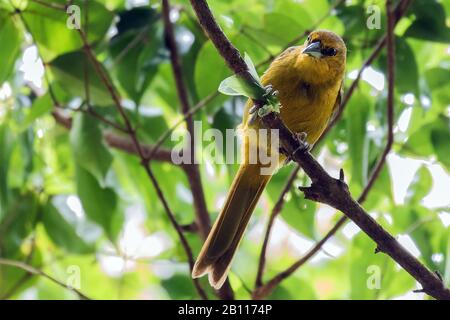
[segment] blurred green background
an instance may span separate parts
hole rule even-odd
[[[137,156],[106,146],[101,133],[124,135],[99,119],[121,124],[121,120],[108,92],[83,52],[79,33],[66,27],[67,15],[61,8],[67,1],[0,0],[0,223],[0,258],[23,262],[75,287],[92,299],[197,299],[183,248]],[[450,286],[450,1],[414,0],[396,28],[395,139],[391,153],[364,206],[390,232],[428,267],[439,272]],[[160,1],[101,0],[74,0],[81,9],[81,22],[91,46],[123,98],[123,103],[141,142],[151,144],[181,118],[178,98],[165,41]],[[242,53],[248,53],[261,74],[273,58],[287,46],[302,44],[309,29],[330,29],[343,37],[349,49],[345,85],[347,89],[386,30],[385,2],[373,0],[334,1],[320,0],[211,0],[211,8],[223,30]],[[323,247],[320,253],[278,286],[268,299],[361,299],[427,298],[411,292],[418,287],[416,281],[385,255],[374,255],[375,244],[351,222]],[[386,143],[386,53],[384,49],[365,71],[340,120],[316,151],[320,161],[335,177],[342,166],[354,197],[361,192]],[[230,72],[199,26],[188,1],[171,0],[171,15],[190,101],[193,107],[202,101],[203,108],[194,115],[202,123],[203,129],[216,128],[223,132],[238,126],[245,99],[217,94],[218,85]],[[286,205],[276,222],[269,244],[265,279],[269,279],[298,259],[335,224],[341,215],[328,207],[308,201],[294,186],[288,193]],[[237,298],[248,299],[254,284],[262,239],[269,214],[294,166],[290,165],[280,170],[272,180],[259,203],[231,269],[230,282]],[[0,265],[0,299],[76,299],[77,295],[47,279],[10,266]],[[180,226],[194,222],[193,196],[183,169],[170,163],[152,162],[152,167]],[[206,154],[200,167],[206,200],[211,217],[216,217],[238,165],[218,165]],[[380,11],[380,29],[368,29],[366,22],[373,12],[371,5]],[[203,242],[196,233],[185,232],[196,257]],[[55,110],[73,121],[71,131],[57,123],[53,114]],[[374,266],[381,274],[379,289],[367,285]],[[89,92],[92,111],[86,112],[86,82]],[[307,179],[300,173],[294,185],[307,184]],[[205,278],[200,283],[214,298]],[[169,138],[162,146],[167,149],[174,147]],[[175,130],[185,132],[184,123]]]

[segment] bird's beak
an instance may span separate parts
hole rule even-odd
[[[319,58],[320,58],[323,56],[321,52],[321,45],[319,41],[315,42],[314,42],[307,46],[302,52],[303,54],[307,54],[314,57]]]

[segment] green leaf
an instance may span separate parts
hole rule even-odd
[[[371,104],[370,100],[360,90],[354,94],[345,111],[346,115],[347,130],[349,151],[349,157],[351,160],[351,181],[361,187],[366,184],[368,168],[368,159],[369,147],[366,129],[366,125],[368,117],[367,107],[368,109]],[[365,108],[364,113],[361,109],[362,105]]]
[[[314,1],[307,0],[300,2],[293,0],[278,0],[274,2],[274,12],[290,18],[295,21],[295,25],[288,25],[287,29],[282,29],[277,32],[294,32],[298,35],[304,31],[303,28],[313,25],[315,20],[313,18],[318,18],[323,15],[322,11],[323,7],[325,1],[321,0],[312,0]],[[272,26],[269,24],[264,27],[269,28]],[[326,2],[325,4],[326,8],[327,6]],[[289,22],[293,22],[290,19]]]
[[[239,76],[234,75],[225,79],[221,82],[219,86],[218,91],[226,95],[235,96],[245,96],[250,98],[250,97],[254,96],[254,92],[252,92],[252,87],[248,85],[246,81],[242,80]]]
[[[138,30],[150,25],[154,24],[161,17],[155,9],[148,7],[136,7],[129,10],[124,10],[119,13],[119,20],[117,24],[117,28],[118,34],[122,34],[128,31],[134,30]]]
[[[1,255],[6,257],[15,255],[19,251],[25,239],[33,230],[34,223],[39,206],[36,196],[30,192],[22,194],[16,189],[11,190],[11,198],[4,218],[0,222],[0,236],[1,234],[0,251]]]
[[[263,87],[260,82],[260,79],[258,75],[254,65],[250,57],[245,53],[245,61],[247,65],[249,71],[253,78],[253,83],[248,83],[247,81],[236,75],[233,75],[227,78],[220,83],[218,91],[224,94],[234,96],[242,95],[254,99],[262,99],[265,92]]]
[[[150,8],[136,8],[123,12],[119,15],[120,19],[117,25],[118,34],[111,39],[110,44],[110,51],[114,60],[113,65],[120,84],[138,106],[144,93],[156,74],[159,64],[168,59],[168,54],[163,43],[163,30],[161,25],[157,24],[159,17],[154,9]]]
[[[83,43],[78,30],[68,28],[67,24],[69,20],[69,16],[65,10],[58,10],[35,2],[29,1],[27,7],[22,15],[27,25],[32,33],[33,39],[38,45],[40,49],[40,53],[43,57],[44,61],[48,61],[58,55],[79,49],[83,47]],[[89,44],[92,45],[100,41],[105,35],[113,19],[113,13],[105,8],[103,5],[93,0],[86,2],[82,0],[78,0],[72,3],[80,8],[80,20],[83,28],[85,28],[85,22],[83,14],[87,8],[89,11],[89,19],[87,36]],[[60,1],[60,4],[65,5],[65,2]],[[88,8],[84,5],[87,4]]]
[[[433,128],[431,132],[431,139],[433,146],[434,150],[439,161],[450,171],[450,129],[448,126],[447,128],[443,127],[439,127],[437,128]]]
[[[248,54],[246,52],[244,55],[244,60],[247,66],[250,73],[253,77],[255,79],[256,79],[260,84],[261,80],[257,72],[254,64],[252,60]]]
[[[51,98],[49,93],[41,96],[34,100],[30,110],[27,112],[24,120],[20,127],[20,131],[23,131],[30,127],[31,124],[37,119],[48,113],[49,111],[53,109],[53,102]]]
[[[84,113],[77,113],[74,118],[70,135],[70,141],[72,146],[75,159],[78,165],[87,171],[95,177],[100,185],[104,186],[105,178],[112,162],[112,157],[109,151],[103,142],[103,136],[96,119]]]
[[[419,80],[418,67],[414,52],[411,47],[405,39],[400,37],[396,37],[395,42],[395,87],[398,92],[402,94],[413,92],[417,98],[419,95]],[[378,61],[381,68],[383,70],[387,73],[387,58],[386,54],[383,54]]]
[[[279,40],[275,43],[283,46],[287,44],[285,43],[289,43],[303,33],[305,29],[302,24],[299,24],[299,21],[305,21],[298,18],[299,17],[293,18],[288,16],[284,13],[269,13],[264,16],[264,25],[265,27],[263,31],[269,37],[278,39]],[[307,16],[307,13],[302,14]]]
[[[14,141],[13,136],[10,130],[6,124],[0,124],[0,222],[8,206],[10,194],[10,190],[8,187],[8,178],[7,180],[12,149],[13,149]]]
[[[315,202],[307,200],[301,195],[300,196],[297,192],[291,191],[291,198],[289,202],[285,204],[286,208],[282,211],[282,216],[285,221],[301,233],[311,239],[316,239],[315,226],[315,213],[317,208],[317,204]]]
[[[192,281],[188,275],[179,274],[175,274],[174,276],[161,282],[162,287],[165,289],[172,299],[198,299],[198,294],[195,289]]]
[[[450,79],[450,71],[448,68],[437,67],[426,70],[425,75],[429,89],[432,90],[437,89],[441,87],[447,86],[449,84],[448,79]]]
[[[418,170],[413,179],[407,190],[406,199],[405,199],[407,203],[416,204],[420,203],[420,202],[431,190],[432,185],[433,181],[432,182],[432,177],[429,171],[425,166],[421,166]]]
[[[39,277],[28,277],[29,273],[19,268],[8,266],[0,265],[0,298],[1,296],[4,300],[6,295],[14,294],[7,299],[20,299],[20,294],[30,287],[33,288],[39,280]],[[30,260],[29,256],[23,253],[18,252],[11,256],[6,257],[12,260],[19,261],[29,260],[27,263],[30,265],[38,268],[42,266],[42,256],[41,251],[36,247]],[[29,278],[26,280],[28,281],[23,281],[24,278]],[[18,282],[22,285],[17,286]]]
[[[102,188],[97,181],[94,176],[78,165],[76,172],[76,178],[77,192],[85,212],[88,218],[101,226],[111,240],[115,239],[118,234],[117,226],[122,217],[118,214],[117,205],[118,201],[117,196],[114,190],[108,187]]]
[[[15,16],[6,11],[0,10],[0,42],[2,45],[0,52],[0,61],[2,62],[2,66],[0,69],[0,85],[9,78],[14,67],[16,59],[19,55],[22,38],[22,33],[16,26],[18,21],[16,20],[17,16]]]
[[[316,239],[315,228],[315,212],[317,207],[316,203],[305,199],[303,193],[296,189],[296,184],[305,185],[308,183],[305,178],[301,183],[295,182],[292,184],[291,188],[285,197],[285,200],[281,214],[283,220],[303,235],[311,239]],[[294,166],[285,166],[278,171],[272,178],[266,189],[269,196],[274,206],[279,199],[280,193],[284,189],[287,180],[290,176],[292,171],[294,170]],[[271,205],[269,209],[273,209]]]
[[[366,13],[364,7],[360,5],[351,5],[349,6],[339,6],[337,9],[337,15],[342,21],[345,27],[344,37],[351,37],[360,34],[366,30]]]
[[[274,300],[317,300],[317,296],[311,282],[301,279],[292,279],[291,281],[287,281],[282,283],[278,286],[275,289],[271,295],[267,297],[267,299]],[[301,288],[301,290],[298,289]]]
[[[85,240],[78,235],[76,230],[78,219],[73,212],[69,209],[63,212],[59,211],[51,201],[48,201],[47,205],[45,206],[42,218],[42,221],[48,235],[56,245],[63,248],[71,253],[82,254],[90,253],[94,252],[94,247],[86,243]]]
[[[445,264],[445,270],[444,277],[445,283],[447,287],[450,286],[450,237],[447,237],[446,255]]]
[[[373,253],[376,245],[365,233],[359,233],[352,241],[352,245],[349,253],[351,258],[350,263],[349,274],[351,286],[350,299],[366,300],[369,299],[389,299],[405,293],[413,288],[415,284],[415,280],[407,273],[403,269],[399,269],[395,266],[395,262],[387,256]],[[399,287],[398,283],[403,283]]]
[[[431,131],[435,124],[431,123],[423,126],[411,134],[406,142],[402,148],[402,153],[410,156],[411,155],[425,157],[432,155],[434,152],[433,147],[431,143],[430,137]]]
[[[418,83],[419,82],[418,67],[416,62],[415,55],[412,49],[409,45],[407,41],[400,37],[396,37],[395,49],[396,61],[395,59],[396,73],[395,86],[397,90],[401,93],[405,93],[412,92],[417,96],[419,96],[419,92]]]
[[[69,93],[76,97],[80,97],[84,100],[86,100],[86,90],[85,85],[86,75],[87,75],[89,86],[88,85],[89,91],[90,102],[95,105],[108,106],[114,104],[110,93],[91,62],[84,52],[80,51],[76,51],[62,55],[49,62],[49,66],[55,77],[58,84]]]
[[[445,10],[442,3],[432,0],[415,0],[411,9],[415,13],[416,18],[409,28],[405,32],[404,36],[411,37],[427,41],[450,43],[450,29],[446,24],[446,17]]]
[[[231,72],[228,68],[212,43],[208,40],[201,48],[196,59],[196,62],[194,74],[195,85],[198,98],[201,100],[216,92],[220,84]],[[222,107],[222,103],[228,97],[220,96],[212,103],[209,103],[207,111],[211,113],[215,113],[219,107]],[[214,69],[214,73],[210,71]]]

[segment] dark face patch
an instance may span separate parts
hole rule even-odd
[[[326,47],[322,49],[321,48],[321,53],[325,56],[335,56],[337,54],[337,50],[334,48],[330,47]]]
[[[332,57],[345,52],[345,45],[340,37],[333,33],[328,31],[315,31],[310,34],[307,39],[307,44],[309,45],[313,43],[320,43],[320,53],[323,58]]]

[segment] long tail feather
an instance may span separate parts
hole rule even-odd
[[[232,259],[241,240],[252,213],[266,185],[270,179],[271,175],[261,175],[261,166],[258,164],[243,164],[240,168],[234,180],[224,206],[200,252],[192,272],[192,276],[196,278],[208,273],[210,284],[217,289],[223,285],[229,271]]]

